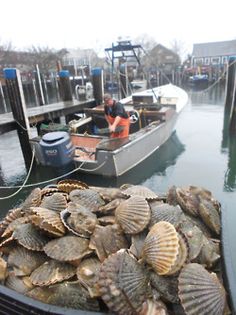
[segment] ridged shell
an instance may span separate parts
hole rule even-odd
[[[77,309],[81,311],[81,309],[91,311],[95,311],[93,312],[99,311],[99,305],[98,300],[90,297],[88,291],[77,281],[72,282],[64,281],[65,282],[61,283],[50,286],[50,291],[53,293],[49,295],[48,302],[50,304],[68,308]]]
[[[36,217],[34,216],[31,217],[31,221],[41,229],[48,232],[52,235],[56,237],[59,237],[64,235],[66,231],[60,217],[60,214],[52,210],[49,210],[45,208],[39,207],[33,207],[31,208],[33,213],[36,214]]]
[[[41,193],[41,189],[39,188],[35,188],[25,200],[21,206],[23,212],[25,213],[29,213],[31,212],[30,209],[32,207],[36,207],[40,205],[41,201],[41,197],[42,197]]]
[[[67,261],[67,262],[81,259],[92,252],[93,251],[88,248],[89,242],[89,240],[76,236],[65,236],[58,239],[56,239],[52,240],[45,245],[44,250],[47,255],[52,258],[61,261]]]
[[[29,217],[20,217],[11,222],[5,230],[2,235],[2,237],[9,237],[13,233],[17,226],[21,225],[19,224],[28,223],[29,221]]]
[[[129,315],[138,313],[142,308],[143,302],[148,298],[149,294],[148,286],[149,280],[146,272],[143,266],[123,250],[109,256],[102,264],[99,276],[98,286],[103,300],[107,305],[112,313],[125,315],[123,314]]]
[[[93,257],[89,258],[84,258],[78,267],[76,272],[78,280],[83,286],[87,288],[89,292],[91,297],[99,296],[99,294],[97,286],[97,282],[100,270],[101,264],[101,263],[96,257]]]
[[[110,216],[108,215],[100,217],[98,219],[99,224],[103,226],[112,225],[116,223],[115,216],[111,215]]]
[[[34,270],[30,276],[31,281],[34,285],[39,286],[47,286],[68,279],[72,277],[76,274],[76,268],[73,266],[67,263],[61,262],[54,260],[50,260],[48,261],[47,261],[36,269]]]
[[[223,287],[219,281],[216,275],[208,272],[204,267],[196,263],[192,263],[185,266],[182,270],[179,276],[179,296],[183,307],[187,315],[194,315],[198,314],[205,315],[222,315],[226,304],[226,295],[225,291]]]
[[[26,248],[30,250],[41,251],[42,251],[45,244],[50,240],[46,236],[41,234],[40,231],[35,228],[31,223],[26,223],[28,224],[23,224],[17,227],[13,233],[13,238],[17,240],[19,244]]]
[[[177,228],[180,223],[184,218],[185,216],[183,212],[179,206],[174,206],[167,203],[162,203],[152,202],[150,203],[151,213],[151,217],[149,226],[151,227],[152,226],[156,223],[162,221],[166,221],[172,224]]]
[[[37,252],[29,250],[21,246],[17,246],[17,247],[13,249],[10,253],[8,257],[8,265],[16,268],[20,271],[22,275],[29,275],[37,268],[46,261],[47,257],[46,255],[40,252]]]
[[[0,258],[0,281],[5,280],[6,278],[8,273],[7,272],[7,264],[5,260],[1,257]]]
[[[199,254],[203,245],[203,238],[204,236],[201,230],[196,226],[189,221],[188,220],[186,221],[181,223],[179,229],[185,236],[187,239],[189,247],[189,257],[190,261],[194,260]]]
[[[98,211],[99,207],[104,205],[105,203],[103,199],[101,198],[100,194],[95,191],[90,189],[86,189],[82,190],[76,189],[77,190],[73,190],[70,194],[69,197],[72,202],[77,203],[92,211],[93,212],[94,212]]]
[[[166,302],[177,303],[179,303],[178,290],[178,278],[174,276],[163,276],[159,275],[155,272],[152,271],[150,274],[150,279],[152,288],[154,288],[158,291],[160,295],[162,300]]]
[[[101,226],[97,225],[93,234],[91,237],[89,246],[90,248],[95,250],[98,257],[101,262],[111,254],[117,252],[119,249],[124,248],[128,248],[128,243],[125,237],[123,232],[119,226],[115,224],[116,225]]]
[[[215,207],[213,201],[205,200],[202,198],[200,198],[199,211],[199,213],[201,217],[204,222],[212,231],[218,235],[220,234],[221,225],[219,212],[218,211]]]
[[[71,179],[64,179],[66,180],[62,180],[57,183],[57,188],[61,191],[65,192],[69,194],[72,191],[76,189],[88,189],[89,187],[86,183],[79,181]]]
[[[5,284],[6,286],[7,287],[20,293],[24,294],[33,288],[33,286],[30,282],[30,281],[29,277],[17,277],[13,274],[10,274],[7,279]]]
[[[42,201],[40,205],[40,207],[49,209],[54,211],[59,212],[63,210],[67,207],[67,200],[65,196],[61,193],[56,192],[56,193],[53,194],[49,196],[45,196]]]
[[[194,216],[198,216],[199,200],[198,195],[198,191],[195,186],[192,186],[188,187],[176,188],[176,194],[178,203],[182,209],[183,210],[188,213]]]
[[[134,255],[137,259],[141,258],[142,249],[143,249],[144,242],[148,233],[148,231],[146,230],[142,231],[142,232],[135,235],[132,235],[131,240],[131,245],[129,251],[132,255]]]
[[[188,243],[186,238],[182,233],[178,233],[179,243],[178,255],[174,264],[171,268],[171,270],[166,274],[168,275],[172,275],[178,272],[183,266],[186,262],[189,256],[189,248]]]
[[[0,223],[0,236],[6,228],[7,228],[10,223],[16,219],[17,219],[23,216],[23,210],[22,212],[21,208],[17,208],[9,210],[7,214],[4,218]]]
[[[101,214],[106,215],[112,214],[114,213],[116,208],[120,205],[121,202],[125,200],[124,198],[118,198],[116,199],[115,199],[111,201],[105,205],[100,207],[99,208],[97,212],[97,214]]]
[[[71,201],[68,205],[67,209],[63,210],[60,215],[63,223],[69,231],[70,231],[76,235],[87,238],[91,237],[90,236],[93,232],[98,221],[96,215],[86,208],[78,204],[76,204],[72,202]]]
[[[144,186],[139,185],[135,185],[133,186],[126,188],[128,189],[122,190],[122,193],[126,196],[139,196],[144,198],[148,200],[153,200],[158,199],[158,198],[157,194],[153,192],[153,191],[148,188]]]
[[[25,293],[26,297],[27,296],[45,303],[48,303],[50,296],[53,292],[52,291],[49,287],[36,287]]]
[[[109,202],[115,199],[120,198],[124,198],[124,195],[122,194],[120,189],[118,188],[104,187],[90,186],[90,189],[94,190],[100,194],[105,201]]]
[[[167,307],[165,305],[161,300],[155,301],[157,300],[152,299],[148,299],[148,300],[144,302],[141,312],[140,311],[139,315],[168,315]]]
[[[115,212],[115,216],[117,221],[120,225],[125,233],[130,234],[136,234],[142,231],[148,224],[150,220],[151,212],[150,213],[150,208],[147,202],[144,198],[138,196],[134,196],[132,197],[131,197],[127,200],[122,202],[117,208]]]
[[[173,225],[164,221],[160,221],[162,222],[157,223],[152,227],[147,236],[144,243],[143,249],[142,256],[146,261],[147,263],[151,265],[154,270],[160,275],[167,274],[171,269],[174,264],[177,257],[178,253],[179,242],[178,235]]]

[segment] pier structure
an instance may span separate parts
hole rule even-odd
[[[229,131],[236,131],[236,58],[232,56],[229,60],[227,75],[226,80],[225,104],[225,112],[229,118],[228,124],[229,128]]]
[[[59,71],[59,80],[60,94],[63,101],[51,104],[44,104],[45,102],[41,96],[40,106],[27,108],[25,101],[19,69],[9,68],[4,70],[4,74],[7,92],[12,112],[1,114],[0,125],[0,135],[16,129],[18,136],[26,167],[29,168],[32,160],[32,150],[31,141],[32,139],[30,127],[35,126],[39,134],[40,124],[47,122],[60,122],[61,117],[65,117],[65,121],[67,122],[77,113],[83,113],[85,107],[94,107],[97,101],[93,98],[82,100],[81,101],[73,98],[69,77],[69,71]],[[95,88],[95,95],[96,93],[96,86]]]

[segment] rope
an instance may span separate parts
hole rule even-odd
[[[93,172],[99,169],[103,166],[105,166],[103,165],[107,162],[105,160],[103,163],[96,168],[92,169],[88,169],[82,168],[80,166],[80,170],[88,172]]]
[[[23,183],[17,191],[10,195],[4,197],[0,197],[0,201],[1,200],[9,199],[17,194],[25,187],[27,186],[25,185],[26,183],[27,182],[32,170],[34,158],[35,156],[35,150],[33,147],[33,152],[31,161],[29,170],[24,182]]]
[[[81,168],[85,162],[85,160],[79,167],[65,174],[59,176],[52,179],[51,179],[44,181],[30,184],[26,185],[24,185],[24,188],[32,187],[41,185],[49,183],[55,181],[64,177],[72,174],[77,171],[81,169]],[[9,189],[20,188],[23,186],[21,185],[17,185],[15,186],[0,186],[0,189]]]

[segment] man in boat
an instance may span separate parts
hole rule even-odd
[[[105,94],[104,97],[104,104],[105,118],[108,124],[112,139],[113,138],[121,138],[128,137],[129,133],[130,121],[128,113],[126,112],[122,103],[118,102],[117,102],[112,98],[110,94]],[[115,131],[117,127],[121,127],[122,129],[121,131],[117,132],[115,132]]]

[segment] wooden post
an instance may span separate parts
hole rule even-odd
[[[39,101],[40,106],[41,105],[45,105],[45,99],[43,87],[42,81],[42,77],[40,72],[39,69],[38,65],[37,63],[35,67],[36,69],[35,77],[36,83],[36,89]]]
[[[2,99],[3,104],[5,113],[7,113],[7,108],[5,98],[3,91],[2,85],[0,80],[0,92]]]
[[[93,69],[92,70],[92,80],[94,97],[96,102],[96,105],[102,104],[103,103],[104,89],[103,71],[101,68],[95,68]]]
[[[120,80],[120,87],[121,99],[122,99],[128,96],[128,86],[127,81],[128,83],[127,76],[127,67],[126,63],[121,61],[119,66]]]
[[[12,68],[5,68],[4,71],[4,76],[6,80],[6,85],[13,116],[17,124],[17,131],[22,151],[25,162],[27,169],[30,166],[32,158],[32,152],[29,140],[30,138],[30,129],[28,117],[26,111],[26,107],[22,84],[20,76],[19,70]]]
[[[228,69],[226,78],[226,82],[225,101],[225,106],[231,108],[234,94],[235,79],[236,69],[236,58],[232,57],[229,60],[228,65]]]
[[[60,78],[59,85],[60,89],[61,97],[63,101],[69,101],[73,100],[72,90],[71,85],[70,79],[70,75],[68,70],[62,70],[60,71],[59,72],[59,80]]]

